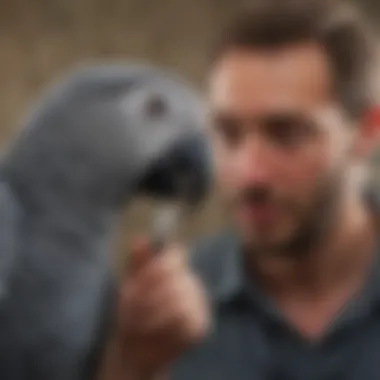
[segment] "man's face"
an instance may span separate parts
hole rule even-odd
[[[269,51],[232,50],[224,54],[212,68],[210,84],[211,123],[217,178],[222,192],[232,209],[239,229],[255,248],[263,250],[288,251],[300,249],[303,243],[312,242],[335,215],[338,201],[343,195],[347,177],[354,160],[353,148],[356,128],[345,115],[339,103],[333,96],[331,72],[325,54],[318,46],[305,44]]]

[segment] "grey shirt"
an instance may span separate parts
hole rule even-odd
[[[205,341],[185,354],[173,368],[171,380],[339,380],[380,380],[380,262],[376,262],[368,276],[368,281],[360,294],[349,302],[320,342],[314,343],[305,340],[288,324],[270,301],[250,282],[246,281],[240,257],[239,245],[232,233],[226,232],[204,242],[193,251],[194,266],[203,281],[210,296],[214,320],[213,330]]]

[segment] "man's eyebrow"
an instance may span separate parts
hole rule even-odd
[[[264,128],[277,128],[281,129],[296,128],[301,128],[306,131],[307,130],[311,131],[315,130],[317,126],[316,121],[312,118],[310,114],[306,114],[301,112],[286,112],[282,113],[276,113],[265,115],[259,120],[256,122]]]
[[[212,121],[212,125],[217,128],[221,125],[219,124],[217,123],[219,122],[239,122],[237,123],[245,122],[245,118],[243,118],[239,115],[235,114],[231,112],[215,112],[210,114],[210,120]]]
[[[310,119],[307,115],[296,111],[276,111],[270,112],[260,115],[250,115],[248,114],[244,115],[240,115],[236,113],[227,111],[219,111],[211,114],[211,119],[215,121],[225,121],[236,121],[244,123],[255,124],[266,124],[279,121],[293,121],[291,120],[300,121],[306,121]]]
[[[213,110],[208,114],[213,118],[217,119],[226,118],[239,118],[240,116],[240,115],[235,113],[235,112],[227,110]]]
[[[270,113],[260,116],[256,118],[257,122],[264,124],[276,122],[289,121],[293,121],[307,120],[306,116],[298,112],[292,112],[286,111],[288,112],[278,112]]]

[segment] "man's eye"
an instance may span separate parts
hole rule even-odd
[[[306,122],[300,120],[294,119],[279,119],[277,120],[272,120],[267,126],[266,130],[270,138],[276,143],[288,146],[292,146],[301,143],[310,137],[311,133],[311,130]]]
[[[232,145],[236,145],[239,141],[241,137],[241,128],[238,122],[232,119],[219,119],[214,121],[214,128],[218,137],[225,143]]]

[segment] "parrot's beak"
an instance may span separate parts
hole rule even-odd
[[[152,197],[171,201],[175,200],[183,201],[189,204],[195,204],[205,198],[211,185],[211,166],[209,148],[206,137],[200,133],[194,133],[188,136],[185,136],[175,142],[156,160],[152,163],[139,184],[138,192]]]

